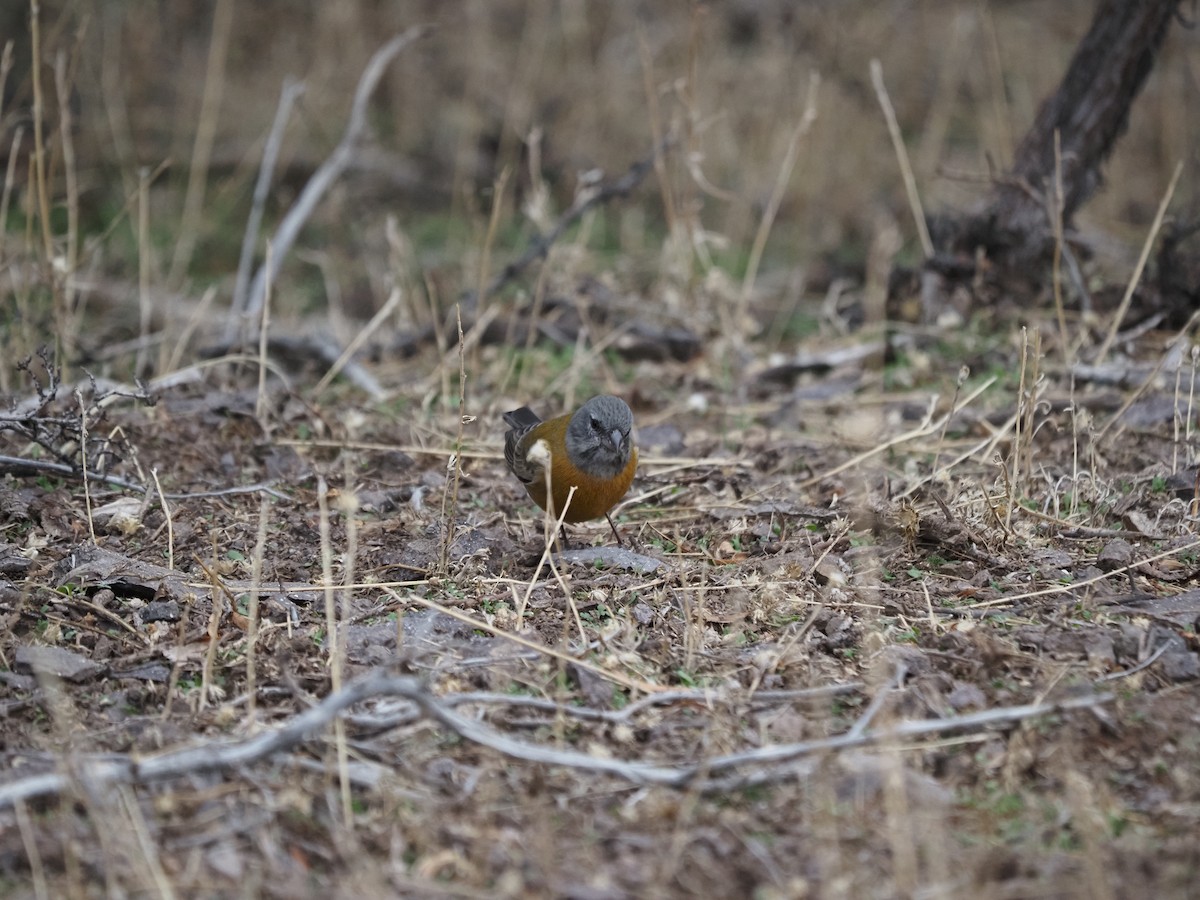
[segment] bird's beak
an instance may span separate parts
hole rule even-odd
[[[614,449],[619,449],[622,445],[623,437],[622,433],[619,429],[615,429],[611,432],[610,436]]]

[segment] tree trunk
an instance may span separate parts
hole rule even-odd
[[[983,214],[968,221],[955,242],[960,250],[970,252],[981,245],[1003,265],[1023,267],[1044,260],[1053,245],[1052,212],[1055,194],[1055,132],[1060,135],[1064,224],[1077,211],[1101,183],[1101,166],[1127,126],[1130,108],[1152,67],[1170,24],[1183,0],[1100,0],[1090,28],[1078,47],[1058,89],[1043,104],[1033,124],[1017,148],[1011,175],[997,185]]]

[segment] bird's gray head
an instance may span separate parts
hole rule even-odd
[[[620,473],[628,463],[632,448],[633,415],[629,407],[622,399],[608,395],[601,395],[588,400],[572,416],[567,427],[566,444],[569,456],[575,466],[596,477],[611,478]]]

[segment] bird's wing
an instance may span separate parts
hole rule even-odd
[[[542,420],[526,406],[503,414],[503,421],[510,427],[505,436],[505,459],[507,467],[521,482],[528,484],[541,477],[541,467],[527,459],[528,447],[522,446],[522,441]]]
[[[534,426],[541,423],[542,419],[528,407],[522,407],[518,409],[504,413],[502,416],[504,422],[513,430],[527,431]]]

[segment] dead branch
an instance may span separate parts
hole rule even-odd
[[[236,338],[239,322],[246,305],[250,282],[250,273],[265,206],[287,123],[290,118],[292,106],[305,90],[304,83],[289,79],[285,80],[274,120],[264,147],[262,162],[254,190],[251,209],[247,222],[236,277],[230,317],[227,326],[225,340],[230,343]]]
[[[359,81],[344,134],[332,153],[310,178],[293,206],[284,217],[271,242],[272,254],[255,275],[245,310],[240,315],[243,322],[255,322],[260,316],[268,284],[276,279],[283,260],[287,256],[301,229],[326,192],[352,162],[359,143],[367,128],[367,104],[387,66],[399,52],[431,31],[431,26],[420,25],[409,29],[389,41],[369,61]]]
[[[576,719],[614,724],[626,724],[649,708],[687,704],[708,706],[718,701],[729,702],[735,699],[710,689],[678,689],[647,695],[616,710],[597,709],[593,707],[569,705],[547,698],[489,692],[467,692],[439,697],[440,702],[454,708],[469,705],[497,705],[563,714]],[[849,682],[795,690],[758,691],[745,702],[756,709],[795,700],[823,698],[855,693],[863,688],[862,682]],[[405,708],[387,715],[347,715],[348,722],[360,728],[381,731],[413,723],[421,717],[420,707],[408,702]]]
[[[150,487],[115,475],[93,471],[85,471],[76,466],[44,460],[39,460],[0,455],[0,475],[9,474],[19,477],[35,476],[43,474],[51,474],[74,479],[87,479],[138,493],[146,493]],[[271,483],[257,483],[195,492],[166,492],[162,495],[167,499],[176,500],[199,499],[254,493],[265,493],[279,500],[287,499],[286,495],[273,488]]]
[[[895,690],[902,686],[907,673],[907,667],[900,663],[886,683],[882,684],[870,701],[867,707],[845,735],[849,737],[860,737],[865,733],[885,703]]]
[[[8,409],[0,412],[0,434],[9,432],[44,450],[58,462],[13,460],[10,456],[2,458],[9,463],[17,462],[19,471],[42,470],[81,478],[105,478],[103,474],[94,476],[88,466],[102,473],[118,458],[122,445],[119,440],[101,436],[107,408],[122,398],[136,400],[148,406],[156,404],[156,397],[139,381],[136,388],[99,381],[89,373],[69,392],[62,390],[61,370],[54,362],[51,351],[44,347],[36,354],[41,363],[41,371],[35,371],[32,356],[17,362],[16,368],[29,378],[34,394],[21,401],[12,401]]]
[[[1073,709],[1088,708],[1112,701],[1114,694],[1096,694],[1050,703],[1038,703],[988,710],[953,718],[916,720],[873,729],[855,729],[835,737],[758,748],[679,765],[601,757],[579,751],[558,749],[512,738],[453,711],[447,699],[435,697],[417,677],[395,675],[381,668],[354,681],[279,728],[242,741],[211,741],[148,758],[126,755],[98,755],[71,759],[68,769],[15,779],[0,787],[0,809],[39,797],[63,794],[79,784],[91,789],[116,784],[146,784],[178,777],[242,767],[292,749],[318,731],[328,727],[342,711],[362,701],[381,696],[400,696],[416,704],[423,714],[465,739],[514,759],[617,776],[636,784],[682,788],[694,785],[707,792],[789,778],[797,761],[818,754],[948,732],[979,730]],[[714,779],[716,774],[745,767],[750,771]]]

